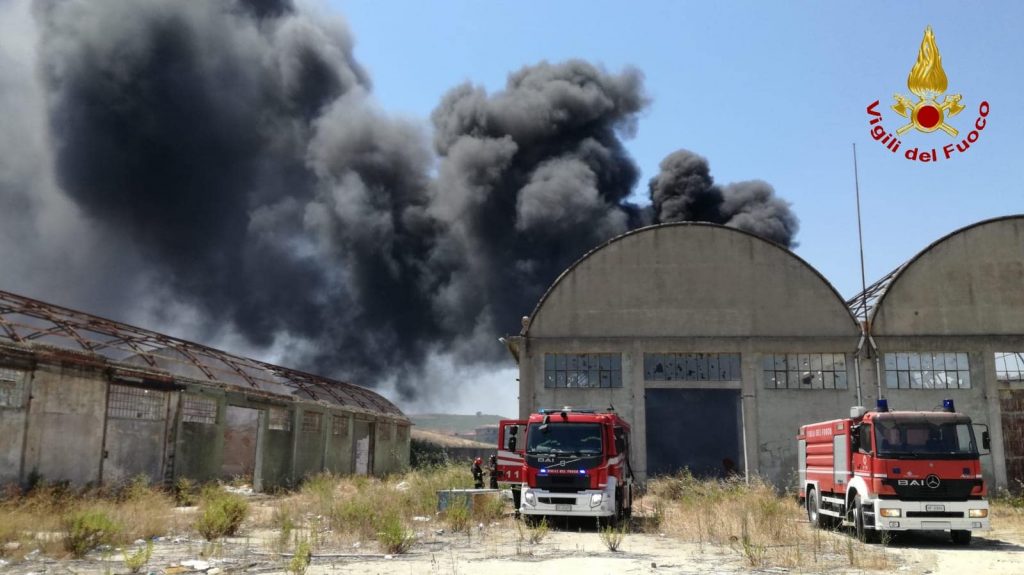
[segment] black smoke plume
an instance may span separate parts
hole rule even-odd
[[[5,36],[0,63],[31,55],[35,68],[6,66],[0,74],[0,111],[33,137],[5,128],[0,131],[0,254],[14,286],[40,297],[80,287],[82,293],[55,301],[128,320],[126,308],[142,308],[161,325],[185,326],[175,334],[214,343],[227,333],[246,350],[276,349],[282,363],[370,385],[391,379],[405,399],[422,397],[431,384],[418,375],[433,357],[446,356],[459,365],[487,364],[506,357],[495,336],[514,332],[544,290],[569,263],[604,240],[652,221],[651,210],[626,201],[640,174],[623,146],[647,102],[640,72],[629,68],[616,74],[582,61],[532,65],[510,75],[504,89],[493,93],[467,83],[444,95],[428,126],[389,117],[373,103],[369,75],[353,58],[353,39],[343,23],[288,1],[42,0],[29,10],[21,0],[0,10],[0,30],[32,30],[32,38]],[[651,187],[655,220],[696,219],[725,222],[790,245],[797,221],[766,184],[748,183],[716,188],[702,159],[686,161],[678,153],[665,160]],[[39,237],[37,255],[27,258],[15,248],[23,237]],[[31,14],[32,26],[5,26],[3,20]]]
[[[688,150],[678,150],[665,158],[660,164],[660,173],[649,181],[649,190],[656,223],[678,221],[703,221],[722,224],[750,232],[790,248],[796,247],[795,238],[800,223],[787,202],[777,196],[769,183],[757,180],[718,186],[714,182],[706,159]]]

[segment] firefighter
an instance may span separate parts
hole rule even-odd
[[[474,488],[480,489],[484,487],[483,480],[482,460],[480,457],[476,457],[471,468],[474,480]]]
[[[492,454],[489,459],[489,487],[492,489],[498,489],[498,473],[496,455]]]

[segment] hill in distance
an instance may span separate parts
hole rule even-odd
[[[474,415],[454,414],[408,414],[416,429],[434,431],[445,434],[466,433],[472,432],[478,427],[489,425],[495,425],[502,419],[510,419],[509,417],[498,415],[478,413]]]

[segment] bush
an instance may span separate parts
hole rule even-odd
[[[292,558],[286,567],[286,571],[294,575],[304,575],[311,561],[311,545],[309,541],[304,538],[296,542],[295,551]]]
[[[218,490],[216,492],[207,491],[204,495],[200,510],[200,515],[195,524],[195,529],[209,541],[213,541],[224,536],[232,536],[237,533],[249,510],[248,502],[241,496]]]
[[[64,548],[76,558],[80,558],[84,556],[90,551],[102,545],[112,544],[120,532],[120,526],[103,511],[86,509],[73,512],[65,517],[63,540]]]
[[[144,549],[140,549],[130,555],[125,551],[122,552],[125,566],[131,574],[139,573],[149,562],[151,558],[153,550],[153,541],[148,541]]]
[[[624,521],[620,527],[609,525],[602,527],[599,524],[599,538],[610,551],[616,552],[625,538],[627,526]]]
[[[199,489],[196,482],[186,477],[181,477],[175,483],[173,489],[173,493],[176,505],[180,507],[190,507],[196,505],[199,501]]]
[[[444,515],[446,524],[452,532],[463,532],[468,531],[470,524],[470,511],[464,499],[452,497],[449,502]]]
[[[381,522],[381,527],[378,533],[378,541],[385,552],[391,554],[402,554],[409,550],[415,542],[415,535],[406,528],[399,517],[395,514],[388,514]]]

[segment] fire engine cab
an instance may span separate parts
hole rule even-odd
[[[973,531],[989,530],[989,510],[974,429],[969,417],[955,411],[953,400],[944,400],[942,412],[908,411],[889,411],[887,401],[881,398],[875,411],[866,411],[864,407],[852,407],[850,417],[801,426],[798,437],[799,488],[810,522],[819,527],[852,526],[862,541],[873,541],[882,531],[947,530],[955,544],[969,544]],[[982,433],[983,449],[989,450],[988,430]]]
[[[630,425],[611,409],[605,411],[564,407],[555,409],[542,409],[525,420],[505,420],[500,422],[498,462],[500,478],[518,484],[521,494],[517,510],[528,520],[550,515],[604,518],[613,522],[631,514],[634,483],[629,457]]]

